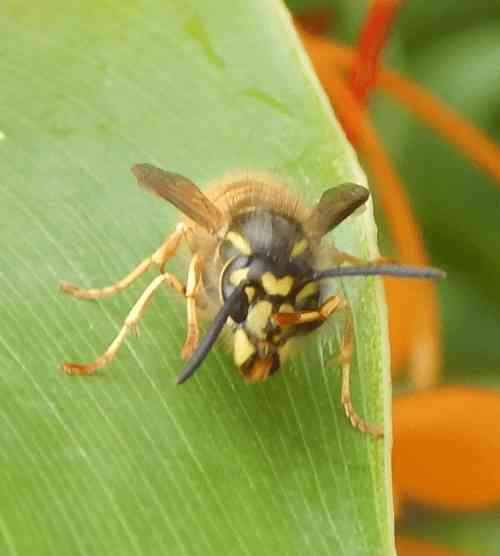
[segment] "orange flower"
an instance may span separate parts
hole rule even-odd
[[[484,510],[500,504],[500,475],[498,468],[500,457],[500,436],[497,431],[500,420],[500,393],[484,389],[457,387],[444,387],[395,398],[393,404],[394,434],[393,465],[393,480],[395,496],[399,507],[406,499],[445,510],[461,511]]]

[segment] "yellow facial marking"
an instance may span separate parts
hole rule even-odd
[[[238,286],[242,280],[244,280],[247,276],[249,271],[249,267],[245,267],[237,270],[231,273],[230,280],[230,281],[234,286]]]
[[[247,335],[243,329],[239,327],[236,331],[234,335],[234,351],[233,355],[234,361],[237,366],[241,366],[255,353],[256,349],[249,340]]]
[[[317,282],[310,282],[304,286],[301,291],[297,294],[296,299],[295,301],[298,302],[306,298],[315,294],[319,291],[319,286]]]
[[[270,295],[279,295],[285,298],[289,293],[294,283],[293,277],[288,275],[278,279],[270,272],[267,272],[262,275],[261,279],[262,285],[266,292]]]
[[[237,249],[242,253],[246,255],[251,255],[252,251],[249,243],[243,236],[238,233],[234,231],[229,231],[226,235],[225,239],[229,240],[233,245]]]
[[[277,312],[284,313],[293,313],[294,311],[294,309],[292,305],[288,303],[284,303],[279,307],[279,311]]]
[[[304,252],[307,248],[308,247],[308,243],[307,239],[304,238],[295,243],[292,249],[291,256],[292,258],[298,256]]]
[[[256,291],[254,287],[246,287],[245,290],[249,303],[251,303],[255,297]]]
[[[246,321],[246,326],[257,338],[264,339],[266,336],[265,329],[268,323],[272,310],[272,304],[268,301],[260,301],[254,305],[248,313]]]
[[[278,347],[278,351],[280,359],[280,363],[282,363],[287,359],[288,359],[293,349],[294,345],[294,343],[293,339],[289,339],[284,345],[279,348]]]

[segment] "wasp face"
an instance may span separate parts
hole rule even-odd
[[[245,294],[231,313],[230,325],[234,333],[233,355],[235,363],[246,382],[264,381],[278,369],[287,356],[295,336],[307,333],[320,323],[308,323],[280,326],[276,323],[275,316],[280,313],[288,313],[318,308],[321,288],[317,282],[304,282],[302,277],[310,274],[313,254],[310,242],[298,223],[275,213],[262,211],[245,215],[235,220],[226,234],[221,247],[221,253],[224,263],[220,281],[221,302],[225,302],[237,286],[244,280],[247,284]]]

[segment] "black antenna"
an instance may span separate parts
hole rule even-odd
[[[203,361],[216,341],[229,316],[239,301],[241,296],[244,295],[244,288],[249,285],[247,281],[242,281],[233,291],[227,299],[212,323],[210,328],[184,368],[177,378],[177,384],[181,384],[191,377]]]
[[[407,265],[389,264],[378,265],[374,264],[370,265],[335,267],[319,271],[313,272],[309,280],[315,281],[328,278],[351,276],[393,276],[403,278],[433,279],[435,280],[444,278],[447,274],[440,269],[429,267],[419,267]]]

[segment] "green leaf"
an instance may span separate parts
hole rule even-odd
[[[340,181],[365,181],[352,152],[333,116],[282,4],[276,1],[221,0],[216,3],[185,1],[89,1],[78,5],[52,0],[44,3],[11,1],[2,3],[2,87],[0,91],[0,131],[2,247],[0,349],[2,436],[0,534],[3,554],[306,554],[385,555],[393,552],[392,505],[390,495],[388,442],[376,442],[350,427],[341,408],[339,368],[332,362],[339,345],[335,326],[313,340],[275,379],[247,387],[234,371],[230,356],[218,345],[193,380],[178,388],[174,378],[183,365],[180,354],[185,329],[184,308],[172,292],[160,292],[142,322],[140,339],[130,338],[115,361],[92,377],[69,377],[56,370],[61,360],[90,360],[101,353],[152,276],[142,279],[123,294],[97,302],[86,302],[59,295],[55,287],[60,278],[94,287],[111,284],[151,253],[174,228],[178,215],[174,209],[138,189],[128,168],[135,162],[149,162],[204,183],[238,167],[270,171],[295,184],[309,202]],[[356,349],[352,386],[355,405],[368,420],[388,423],[389,408],[385,309],[378,281],[354,279],[344,284],[355,313]],[[377,255],[371,208],[340,226],[333,234],[340,247],[366,259]],[[187,258],[179,257],[169,269],[184,277]]]

